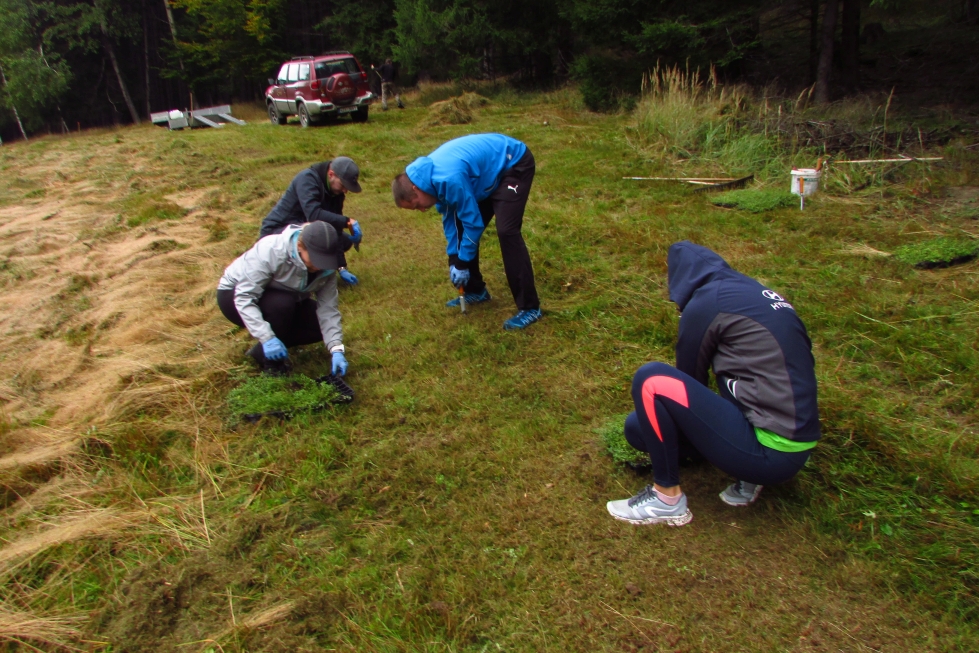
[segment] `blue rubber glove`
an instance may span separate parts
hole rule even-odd
[[[361,243],[362,239],[362,231],[358,221],[351,221],[350,230],[351,228],[351,234],[350,239],[353,243],[357,244]]]
[[[454,287],[458,288],[467,285],[470,279],[470,273],[469,269],[463,270],[458,269],[454,266],[450,266],[450,281]]]
[[[273,338],[262,343],[263,352],[266,358],[270,360],[280,360],[288,357],[287,349],[281,340],[274,336]]]
[[[348,368],[348,363],[343,352],[334,352],[332,355],[332,374],[342,376],[344,376]]]
[[[356,285],[359,281],[357,277],[345,269],[340,269],[338,272],[339,276],[347,283],[351,285]]]

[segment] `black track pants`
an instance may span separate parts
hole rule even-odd
[[[510,290],[518,310],[528,310],[539,309],[540,303],[535,284],[531,259],[521,232],[524,212],[536,170],[534,158],[529,148],[517,163],[504,173],[498,188],[492,195],[478,204],[485,229],[495,215],[497,232],[505,272]],[[470,279],[464,290],[468,293],[481,293],[486,285],[479,268],[479,253],[477,248],[476,257],[469,263]],[[457,220],[457,229],[459,234],[463,233],[462,223]]]
[[[736,478],[752,483],[767,485],[781,483],[791,478],[802,468],[809,456],[809,451],[788,453],[765,447],[758,442],[754,429],[736,404],[720,396],[688,375],[665,363],[649,363],[639,369],[633,378],[632,395],[636,410],[626,420],[625,437],[634,448],[649,453],[656,483],[664,487],[679,486],[679,458],[684,447],[692,446],[714,465]]]
[[[323,341],[316,310],[318,304],[312,299],[297,300],[297,294],[277,289],[266,289],[258,304],[264,318],[270,325],[276,337],[280,339],[287,348],[300,345],[312,344]],[[245,326],[234,304],[234,290],[223,289],[217,291],[217,303],[224,316],[230,321],[240,327]]]

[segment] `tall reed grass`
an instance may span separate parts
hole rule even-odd
[[[809,88],[795,97],[780,97],[769,90],[753,91],[742,85],[721,85],[713,68],[706,73],[676,67],[656,68],[643,75],[641,99],[635,110],[635,148],[652,162],[678,173],[752,175],[761,180],[783,179],[791,167],[814,167],[820,158],[876,157],[887,153],[904,152],[920,153],[948,139],[941,127],[927,132],[889,116],[892,97],[880,98],[860,97],[824,107],[811,106]],[[882,166],[867,168],[844,168],[828,171],[822,186],[846,192],[879,184],[901,166]],[[916,175],[918,168],[901,168],[901,176]]]

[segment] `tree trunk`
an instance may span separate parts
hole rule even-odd
[[[839,0],[828,0],[823,19],[821,44],[819,61],[817,71],[814,99],[817,104],[827,104],[830,100],[829,85],[832,67],[835,35],[839,6]]]
[[[63,134],[67,134],[69,130],[64,120],[62,111],[59,102],[56,106],[57,111],[61,125]],[[38,52],[44,65],[50,70],[53,70],[46,58],[43,48],[43,44],[38,44]]]
[[[815,84],[817,74],[819,55],[819,20],[820,0],[810,0],[810,37],[809,60],[809,85]]]
[[[15,117],[17,123],[24,140],[28,140],[27,135],[20,118],[19,113],[15,105],[11,102],[11,107]],[[2,66],[0,66],[0,81],[5,88],[7,84],[4,72]]]
[[[859,50],[860,28],[860,0],[843,0],[842,22],[841,57],[843,73],[843,83],[848,92],[855,92],[859,84]]]
[[[177,31],[175,22],[169,0],[163,0],[168,20],[175,49],[177,53],[178,62],[180,67],[182,80],[189,85],[186,79],[186,73],[182,58],[179,54]],[[193,91],[189,93],[190,104],[189,109],[194,110]]]
[[[138,113],[132,100],[118,64],[116,56],[104,24],[102,25],[103,37],[103,44],[109,57],[117,77],[118,82],[128,109],[130,113],[133,124],[140,125],[140,119]]]
[[[150,120],[151,112],[150,83],[149,39],[146,1],[142,0],[143,44],[144,48],[144,74],[146,114],[148,120]]]
[[[177,45],[177,34],[176,27],[171,7],[168,0],[163,0],[170,28],[173,41],[175,46]],[[181,68],[183,69],[182,60],[178,57],[180,61]]]

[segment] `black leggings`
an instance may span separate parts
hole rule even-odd
[[[275,335],[287,348],[300,345],[312,344],[322,341],[322,335],[316,311],[318,303],[311,299],[298,300],[297,294],[287,291],[269,288],[265,290],[258,303],[264,319],[270,324]],[[244,323],[235,306],[233,290],[219,289],[217,293],[217,303],[224,316],[230,321],[240,327],[244,327]]]
[[[639,369],[633,378],[632,395],[636,411],[628,416],[625,425],[625,438],[635,448],[649,453],[656,483],[666,488],[679,485],[679,458],[684,448],[692,447],[714,465],[738,479],[753,483],[767,485],[781,483],[791,478],[802,468],[809,456],[809,451],[786,453],[763,446],[758,441],[753,427],[735,403],[720,396],[688,375],[665,363],[648,363]]]
[[[478,204],[485,229],[495,215],[497,222],[496,227],[505,272],[510,290],[518,310],[528,310],[539,309],[540,303],[535,285],[533,269],[529,254],[521,232],[524,212],[535,173],[535,160],[529,149],[511,169],[505,171],[497,189],[492,195]],[[481,293],[486,286],[479,267],[479,252],[477,247],[476,255],[469,265],[470,279],[464,290],[468,293]],[[463,230],[461,222],[457,220],[457,232],[462,238]]]

